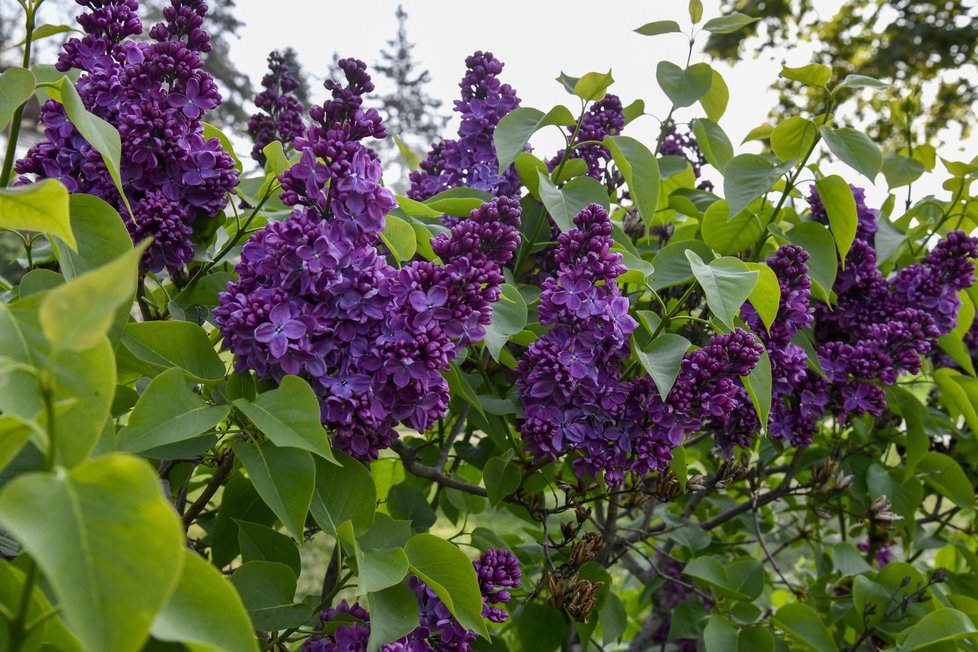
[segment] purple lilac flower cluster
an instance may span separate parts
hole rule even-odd
[[[89,10],[77,19],[86,35],[67,40],[57,62],[58,71],[82,70],[76,86],[86,108],[118,129],[122,143],[121,181],[133,211],[131,217],[100,155],[71,124],[62,105],[49,99],[40,111],[46,140],[34,145],[16,167],[20,174],[61,180],[71,192],[84,192],[101,197],[121,211],[134,242],[150,236],[154,239],[143,260],[144,269],[154,272],[179,269],[194,258],[190,238],[194,221],[219,214],[238,181],[232,158],[222,149],[217,137],[205,141],[201,120],[205,112],[219,105],[221,98],[211,75],[203,71],[202,55],[210,50],[209,35],[201,29],[208,6],[201,0],[172,0],[163,12],[165,21],[150,29],[151,42],[132,40],[144,30],[136,14],[138,3],[134,0],[75,0]]]
[[[472,187],[500,196],[512,196],[518,192],[520,182],[514,167],[510,166],[501,176],[498,172],[498,162],[493,141],[494,128],[505,115],[520,105],[520,99],[510,85],[501,83],[498,77],[505,65],[488,52],[477,51],[465,60],[467,71],[460,84],[462,99],[454,101],[455,111],[462,115],[457,139],[445,140],[433,146],[420,168],[410,174],[411,186],[407,194],[410,198],[421,201],[445,190],[462,186]]]
[[[272,51],[268,57],[269,72],[263,77],[262,83],[264,90],[255,97],[255,104],[261,111],[250,118],[248,124],[248,132],[255,144],[251,153],[252,158],[263,166],[267,161],[262,149],[272,142],[279,141],[286,146],[290,145],[295,138],[301,136],[305,130],[303,104],[294,94],[301,84],[290,71],[287,58],[280,51]]]
[[[455,618],[434,591],[416,577],[411,577],[407,582],[417,596],[420,614],[419,626],[405,637],[380,647],[380,652],[433,652],[437,651],[470,652],[478,634],[464,628]],[[512,600],[509,589],[519,588],[521,581],[521,571],[518,560],[511,552],[501,549],[487,550],[473,565],[478,578],[483,599],[483,617],[500,624],[508,619],[508,613],[499,606]],[[329,609],[320,616],[325,624],[341,615],[354,618],[356,622],[340,625],[330,634],[308,640],[301,649],[305,652],[366,652],[370,634],[369,613],[357,603],[350,605],[344,600],[338,607]]]
[[[620,134],[625,125],[625,118],[620,98],[613,94],[607,94],[603,99],[593,104],[583,116],[577,136],[572,144],[576,146],[569,158],[579,158],[587,163],[587,175],[600,180],[611,157],[610,152],[605,148],[596,144],[579,144],[592,141],[601,141],[606,137]],[[549,170],[553,171],[564,157],[564,150],[560,150],[547,164]],[[569,127],[569,136],[575,137],[575,127]]]
[[[539,308],[540,323],[552,328],[529,348],[517,365],[518,385],[525,411],[519,426],[527,448],[538,457],[553,459],[573,451],[581,453],[573,463],[578,475],[602,475],[610,485],[621,485],[628,470],[640,475],[667,467],[672,449],[707,418],[721,416],[732,409],[737,388],[733,380],[750,372],[759,358],[762,348],[743,330],[713,337],[704,349],[685,355],[679,377],[664,401],[648,375],[629,382],[622,379],[621,361],[629,357],[629,337],[638,324],[628,313],[630,303],[620,293],[615,279],[625,271],[619,254],[610,251],[612,226],[606,210],[592,203],[574,218],[576,228],[559,236],[555,256],[558,272],[544,281]]]
[[[690,163],[696,179],[700,179],[702,167],[706,162],[705,157],[695,138],[689,131],[682,132],[675,125],[671,125],[663,138],[658,151],[661,156],[676,156],[684,158]],[[714,189],[713,183],[708,180],[703,180],[698,184],[697,188],[708,192]]]
[[[279,380],[289,373],[307,378],[321,399],[323,421],[333,432],[333,445],[362,459],[373,459],[397,437],[393,427],[400,421],[422,432],[445,414],[449,398],[448,386],[440,372],[447,370],[459,347],[479,342],[492,318],[491,304],[500,298],[501,266],[510,260],[518,244],[519,204],[504,197],[481,206],[430,243],[445,265],[416,260],[396,271],[378,250],[386,213],[396,204],[392,194],[380,184],[381,168],[377,155],[360,141],[386,136],[377,111],[362,108],[363,95],[374,88],[362,62],[348,58],[339,62],[348,83],[326,82],[333,98],[309,111],[313,122],[304,136],[294,139],[301,160],[281,176],[283,202],[296,208],[286,220],[269,224],[246,243],[236,270],[240,278],[221,293],[215,317],[239,370],[252,369],[265,378]]]

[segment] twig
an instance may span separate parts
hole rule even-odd
[[[234,454],[228,451],[228,454],[215,471],[211,479],[198,497],[183,516],[182,522],[186,531],[194,521],[206,507],[210,500],[230,473],[234,464]]]

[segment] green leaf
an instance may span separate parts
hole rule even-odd
[[[370,633],[367,650],[375,650],[387,643],[392,642],[409,634],[418,626],[419,610],[417,596],[406,584],[397,584],[381,591],[368,594],[367,598],[370,614]]]
[[[466,555],[451,543],[431,534],[417,534],[406,543],[404,548],[412,569],[438,596],[463,627],[476,632],[488,639],[488,632],[482,616],[482,598],[477,577],[471,562]]]
[[[738,633],[729,620],[718,614],[714,614],[709,617],[703,633],[703,638],[706,652],[726,652],[737,649],[738,645]]]
[[[958,365],[974,378],[976,372],[970,350],[964,339],[970,331],[975,320],[976,312],[974,304],[968,293],[963,291],[958,293],[961,304],[958,313],[955,328],[945,335],[939,338],[939,343],[944,352],[951,356]]]
[[[246,608],[255,629],[262,631],[276,631],[300,625],[311,615],[311,608],[305,604],[294,602],[297,582],[295,573],[287,566],[281,563],[265,561],[250,561],[241,565],[231,576],[231,580]]]
[[[645,114],[645,100],[637,99],[623,108],[622,113],[625,118],[625,123],[626,125]]]
[[[862,88],[883,89],[890,88],[892,85],[874,78],[863,75],[855,74],[850,74],[838,84],[833,92],[836,93],[839,89],[848,88]]]
[[[308,383],[297,376],[287,375],[282,380],[278,388],[261,394],[253,402],[239,397],[232,404],[243,413],[278,447],[292,447],[307,450],[325,459],[335,463],[326,432],[321,423],[321,410],[318,399]]]
[[[793,166],[793,162],[786,162],[776,166],[763,157],[755,154],[741,154],[731,159],[724,169],[724,196],[729,205],[730,215],[737,215],[753,201],[770,190],[779,177]]]
[[[158,369],[166,369],[177,368],[182,370],[190,377],[199,382],[213,382],[223,380],[226,373],[225,365],[218,354],[203,328],[194,323],[179,321],[153,321],[149,322],[132,322],[126,326],[121,343],[138,359]]]
[[[95,270],[87,272],[68,283],[52,290],[43,299],[39,312],[42,329],[49,342],[56,347],[81,351],[92,347],[106,334],[116,318],[116,312],[119,307],[132,302],[136,290],[137,274],[140,259],[149,242],[145,242],[111,262]]]
[[[779,76],[791,80],[800,82],[807,85],[824,88],[831,78],[832,74],[831,67],[823,64],[814,63],[799,67],[792,67],[784,66]]]
[[[110,652],[127,652],[141,647],[148,637],[151,624],[178,583],[184,561],[183,530],[175,511],[161,493],[157,476],[144,460],[124,455],[111,455],[87,461],[72,470],[21,475],[5,486],[0,494],[0,526],[12,533],[39,566],[47,583],[51,586],[71,628],[86,649]]]
[[[702,28],[716,34],[730,34],[750,24],[757,22],[761,18],[755,17],[750,17],[738,12],[734,12],[730,14],[715,18],[707,21]]]
[[[242,163],[234,151],[233,145],[227,135],[217,127],[209,123],[201,121],[201,125],[203,128],[202,137],[207,141],[213,138],[217,138],[222,148],[231,158],[234,163],[234,167],[240,174],[243,169]]]
[[[398,262],[410,261],[417,252],[417,241],[414,229],[408,222],[392,214],[388,214],[385,218],[385,229],[379,236]]]
[[[931,451],[926,453],[917,465],[916,472],[927,485],[962,509],[969,509],[974,507],[976,498],[973,486],[959,464],[952,458],[941,453]]]
[[[118,211],[103,200],[95,196],[77,193],[72,193],[70,197],[70,221],[77,245],[74,249],[60,238],[56,238],[53,243],[57,251],[61,271],[66,279],[70,280],[110,262],[122,254],[133,249],[131,237]],[[128,309],[124,315],[128,319]]]
[[[357,547],[359,588],[361,592],[371,593],[379,591],[401,583],[408,573],[408,560],[404,551],[400,548],[390,548],[362,551]]]
[[[698,63],[684,69],[669,61],[660,61],[656,70],[656,78],[659,85],[676,108],[681,108],[691,106],[707,94],[712,84],[713,76],[713,71],[709,64],[703,63]]]
[[[316,480],[311,509],[312,517],[320,527],[329,534],[336,536],[337,527],[348,520],[352,522],[354,533],[359,537],[374,524],[377,497],[375,483],[367,468],[359,461],[340,451],[334,451],[334,455],[340,466],[330,464],[321,459],[317,459]]]
[[[483,479],[487,492],[490,505],[495,506],[517,489],[520,485],[521,475],[519,470],[509,457],[501,457],[497,456],[491,458],[487,461],[483,470]]]
[[[151,633],[157,640],[190,644],[195,651],[206,652],[232,652],[258,650],[256,637],[241,597],[220,571],[189,549],[185,549],[183,569],[176,587],[169,599],[152,624]]]
[[[554,652],[560,648],[566,631],[566,622],[564,613],[545,604],[535,603],[526,603],[521,616],[517,621],[517,634],[523,650],[538,652]]]
[[[640,27],[632,30],[641,35],[648,36],[652,36],[671,33],[681,33],[680,25],[675,21],[669,20],[663,20],[647,23]]]
[[[607,210],[610,206],[608,195],[603,185],[592,177],[586,176],[573,179],[562,188],[558,189],[551,181],[548,175],[538,171],[539,191],[542,201],[562,232],[568,232],[574,228],[573,219],[579,212],[592,203],[599,204]]]
[[[691,560],[683,570],[683,574],[700,580],[714,588],[720,595],[737,599],[747,599],[747,596],[729,585],[727,569],[719,560],[712,556],[704,555]]]
[[[933,377],[938,386],[940,400],[954,418],[963,417],[969,429],[974,433],[978,433],[978,401],[973,400],[964,386],[968,379],[956,371],[946,368],[934,370]]]
[[[46,438],[46,434],[37,424],[12,414],[2,414],[0,418],[0,472],[16,458],[18,454],[31,437],[32,433]]]
[[[911,184],[915,181],[924,173],[925,169],[924,165],[920,161],[901,155],[889,155],[884,158],[882,169],[885,178],[889,189],[892,189]]]
[[[747,207],[734,216],[730,217],[729,204],[724,200],[719,200],[712,203],[704,213],[701,224],[702,239],[713,249],[723,255],[733,255],[745,250],[754,245],[764,232],[764,223],[761,215],[756,214],[752,208]]]
[[[883,165],[882,155],[878,147],[863,132],[850,128],[833,129],[827,126],[821,126],[820,131],[822,138],[832,153],[850,167],[874,182]]]
[[[774,635],[763,625],[755,625],[741,629],[738,636],[738,644],[737,648],[738,652],[774,652],[775,648],[775,642]]]
[[[707,303],[712,313],[727,327],[733,329],[734,325],[733,320],[739,313],[741,308],[750,295],[758,280],[759,273],[748,269],[744,263],[738,259],[730,257],[724,257],[713,260],[707,265],[694,251],[686,251],[694,275],[706,294]]]
[[[835,640],[818,615],[810,606],[802,603],[792,603],[782,606],[773,617],[775,624],[797,643],[805,649],[809,649],[818,652],[837,652],[839,648]]]
[[[762,427],[766,429],[772,404],[772,370],[770,358],[768,353],[765,349],[761,354],[755,367],[749,375],[741,378],[749,395]]]
[[[712,70],[712,76],[711,85],[709,91],[699,100],[702,108],[710,120],[718,123],[726,111],[729,99],[729,89],[721,74],[715,70]]]
[[[660,397],[664,400],[674,384],[678,376],[682,361],[691,344],[685,337],[671,333],[662,333],[653,340],[650,345],[643,350],[635,346],[635,354],[639,361],[654,381]]]
[[[274,529],[261,524],[234,519],[238,529],[238,540],[243,561],[247,562],[256,560],[283,563],[292,569],[297,577],[301,572],[301,561],[299,551],[295,542],[289,537]]]
[[[772,130],[770,137],[772,150],[780,159],[785,161],[804,158],[818,138],[818,128],[812,121],[800,116],[792,116],[781,122]]]
[[[792,243],[801,247],[809,253],[809,259],[808,263],[809,273],[816,287],[813,287],[813,294],[816,289],[820,290],[822,299],[827,301],[838,270],[838,262],[835,242],[829,230],[823,225],[816,222],[803,222],[792,229],[787,233],[787,237]]]
[[[28,101],[34,92],[36,81],[31,71],[24,68],[12,67],[0,74],[0,130],[6,129],[17,109]]]
[[[458,368],[456,364],[452,362],[448,370],[442,372],[449,386],[450,391],[452,395],[460,397],[468,403],[485,418],[486,414],[484,409],[475,390],[467,379]]]
[[[757,284],[749,297],[749,301],[760,317],[766,328],[770,329],[778,313],[781,297],[780,285],[776,274],[764,263],[745,262],[748,269],[759,272]]]
[[[562,105],[557,105],[545,114],[537,109],[526,107],[520,107],[513,110],[502,118],[493,133],[493,141],[496,149],[499,165],[498,170],[502,175],[508,167],[516,161],[517,157],[524,149],[534,133],[546,126],[572,126],[576,124],[576,120],[567,108]]]
[[[61,182],[53,179],[47,179],[37,183],[11,188],[0,188],[0,228],[44,232],[60,237],[73,249],[78,250],[70,219],[68,191]]]
[[[410,171],[414,171],[420,168],[421,161],[420,156],[409,147],[404,142],[396,133],[393,137],[399,153],[402,159]]]
[[[62,77],[50,91],[55,91],[52,96],[63,104],[68,118],[85,140],[99,153],[120,195],[130,214],[133,214],[121,182],[121,139],[116,128],[106,121],[87,111],[71,80],[67,77]]]
[[[214,428],[228,416],[230,409],[227,405],[209,406],[197,395],[191,391],[184,373],[179,369],[173,368],[159,375],[148,385],[134,408],[127,426],[117,434],[117,445],[121,451],[140,453],[193,439]]]
[[[930,446],[930,439],[924,427],[926,416],[925,408],[918,399],[909,391],[899,386],[887,387],[887,401],[893,408],[895,412],[901,416],[906,424],[906,450],[904,458],[904,479],[909,478],[913,475],[920,461],[927,452]]]
[[[773,132],[774,126],[767,124],[761,124],[748,132],[748,133],[742,141],[742,144],[747,142],[769,140]]]
[[[832,559],[835,569],[844,577],[859,575],[873,570],[871,566],[866,562],[863,556],[860,552],[854,545],[848,542],[837,542],[832,549]]]
[[[602,642],[607,645],[620,639],[627,629],[628,622],[628,618],[625,607],[621,599],[613,593],[609,593],[604,605],[600,607],[598,618],[602,628]]]
[[[631,197],[645,225],[651,228],[657,207],[660,189],[660,172],[656,158],[646,146],[633,138],[625,136],[606,136],[603,142],[612,154],[614,160],[628,185]]]
[[[857,208],[853,193],[848,183],[841,176],[833,175],[816,180],[816,188],[828,216],[831,232],[834,238],[839,254],[839,259],[844,262],[847,255],[855,238],[858,224]]]
[[[26,651],[42,650],[46,652],[53,650],[60,652],[84,652],[75,635],[71,634],[50,603],[39,585],[36,584],[30,592],[30,602],[25,612],[29,630],[21,643],[20,649]],[[22,604],[27,576],[23,571],[12,563],[0,564],[0,646],[5,650],[10,650],[9,631],[9,618],[19,610]],[[19,549],[14,549],[15,555]],[[33,628],[31,623],[37,623]]]
[[[258,444],[236,441],[231,444],[231,448],[241,461],[248,473],[259,495],[298,541],[303,540],[305,519],[309,511],[316,483],[316,467],[312,455],[307,451],[294,448],[280,448],[268,441]]]
[[[710,247],[702,242],[696,240],[672,242],[659,251],[653,259],[654,270],[649,284],[657,291],[690,281],[694,277],[686,255],[687,250],[692,250],[702,259],[706,261],[713,260],[714,254]]]
[[[484,328],[486,332],[484,340],[492,358],[498,362],[500,352],[511,336],[521,332],[526,325],[528,316],[527,304],[516,287],[507,283],[500,286],[501,294],[499,300],[492,305],[492,322]]]
[[[695,25],[701,20],[703,12],[703,6],[701,0],[690,0],[688,4],[688,12],[692,23]]]
[[[733,157],[733,146],[720,126],[710,119],[693,119],[693,131],[696,139],[708,163],[722,173],[729,162]]]
[[[605,97],[608,87],[615,82],[610,69],[607,73],[591,72],[587,73],[575,82],[574,87],[574,94],[587,102],[594,102],[599,101]]]
[[[514,165],[521,182],[533,198],[539,199],[539,172],[547,176],[548,172],[546,164],[541,160],[529,152],[520,152],[516,157]]]
[[[970,618],[958,610],[949,608],[942,608],[927,614],[905,632],[900,643],[896,649],[902,652],[912,652],[917,650],[930,649],[939,644],[973,637],[978,631]]]

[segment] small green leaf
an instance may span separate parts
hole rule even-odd
[[[579,212],[592,203],[599,204],[607,210],[610,204],[606,189],[601,183],[589,176],[579,177],[572,180],[562,188],[558,189],[551,181],[547,175],[538,172],[540,198],[562,232],[567,232],[574,228],[573,219]]]
[[[707,303],[711,311],[723,324],[732,329],[734,325],[733,320],[739,313],[741,308],[750,295],[757,282],[759,273],[748,269],[746,265],[738,259],[730,257],[719,258],[712,261],[708,265],[694,252],[690,250],[686,253],[694,275],[706,294]]]
[[[724,196],[729,205],[730,215],[736,215],[756,199],[770,190],[779,177],[793,166],[793,161],[786,162],[776,166],[763,157],[755,154],[741,154],[731,159],[726,165],[724,172]]]
[[[786,161],[794,159],[802,159],[815,143],[818,136],[818,128],[812,121],[800,116],[792,116],[781,122],[774,128],[770,135],[771,145],[773,151],[781,160]]]
[[[243,561],[246,562],[256,560],[282,563],[290,567],[298,577],[301,571],[301,560],[297,545],[291,538],[274,529],[261,524],[234,519],[238,529],[238,540]]]
[[[416,235],[412,226],[406,221],[392,214],[388,214],[385,218],[385,229],[379,236],[398,262],[410,261],[417,252],[417,244]]]
[[[485,418],[486,416],[485,411],[480,402],[479,397],[475,390],[466,378],[454,363],[450,363],[450,368],[446,371],[442,372],[449,386],[449,388],[453,396],[459,396],[474,408]]]
[[[519,470],[508,458],[495,456],[487,461],[483,470],[483,479],[488,495],[490,505],[495,506],[519,487],[521,478]]]
[[[839,254],[839,259],[844,262],[847,255],[855,238],[858,224],[857,206],[851,189],[848,183],[838,175],[833,175],[816,180],[816,188],[828,216],[831,232],[834,238]]]
[[[498,362],[501,351],[511,336],[521,332],[526,325],[528,316],[528,311],[526,303],[519,291],[514,285],[504,284],[500,288],[501,292],[499,300],[492,305],[492,322],[484,328],[486,332],[484,340],[492,358]]]
[[[726,111],[729,99],[729,90],[725,81],[720,73],[714,69],[712,72],[712,79],[710,89],[699,101],[708,118],[713,122],[718,123]]]
[[[250,561],[241,565],[231,576],[231,580],[246,608],[255,629],[262,631],[276,631],[300,625],[311,616],[311,608],[304,603],[294,603],[297,581],[295,573],[287,566],[281,563],[265,561]]]
[[[297,376],[287,375],[282,379],[279,388],[260,394],[254,402],[241,398],[234,401],[234,406],[247,416],[263,433],[279,447],[292,447],[307,450],[324,459],[335,462],[326,432],[321,423],[321,408],[317,397],[307,382]]]
[[[820,132],[823,139],[831,152],[843,162],[873,182],[882,168],[883,158],[879,148],[863,132],[850,128],[833,129],[827,126],[821,126]]]
[[[809,253],[809,259],[808,263],[809,273],[815,285],[813,291],[818,290],[822,299],[827,301],[838,270],[838,261],[834,239],[828,229],[822,224],[815,222],[803,222],[792,229],[787,233],[787,237],[792,243],[801,247]]]
[[[690,0],[688,4],[688,12],[692,23],[695,25],[701,20],[703,12],[703,6],[701,0]]]
[[[654,381],[660,397],[664,400],[672,388],[678,376],[682,361],[691,344],[685,337],[671,333],[662,333],[653,340],[650,345],[643,350],[635,346],[635,353],[639,361]]]
[[[702,239],[712,248],[722,255],[733,255],[745,250],[754,245],[763,234],[764,224],[761,215],[756,214],[753,209],[749,207],[745,208],[736,215],[731,218],[728,201],[720,200],[712,203],[707,209],[703,216],[701,224]]]
[[[652,36],[671,33],[681,33],[680,25],[675,21],[669,20],[662,20],[648,23],[640,27],[633,30],[637,33],[646,36]]]
[[[54,346],[79,351],[91,348],[107,333],[114,321],[119,307],[133,300],[136,288],[138,266],[143,252],[149,244],[148,239],[132,250],[100,268],[86,273],[48,293],[41,304],[40,311],[41,326],[46,337]],[[92,297],[99,297],[93,302]]]
[[[516,160],[518,155],[523,151],[532,135],[537,131],[548,125],[565,126],[573,126],[577,121],[567,108],[562,105],[558,105],[545,114],[537,109],[526,107],[520,107],[513,110],[502,118],[493,133],[493,141],[496,149],[499,165],[498,170],[501,175]]]
[[[587,102],[594,102],[599,101],[605,97],[608,87],[615,82],[610,69],[607,73],[589,72],[576,81],[574,85],[574,94]]]
[[[715,18],[707,21],[702,28],[716,34],[730,34],[750,24],[757,22],[761,18],[755,17],[750,17],[738,12],[734,12],[730,14]]]
[[[770,358],[768,353],[765,349],[761,354],[755,367],[748,376],[741,377],[763,428],[767,427],[772,403],[772,371]]]
[[[882,169],[885,178],[889,189],[892,189],[908,185],[917,180],[925,172],[925,166],[919,161],[905,156],[897,155],[889,155],[884,158]]]
[[[659,85],[676,108],[681,108],[691,106],[707,94],[711,87],[713,78],[713,71],[709,64],[703,63],[698,63],[684,69],[669,61],[660,61],[656,70],[656,78]]]
[[[26,103],[34,93],[36,81],[31,71],[24,68],[12,67],[0,74],[0,130],[6,129],[18,107]]]
[[[372,527],[375,519],[377,496],[376,486],[370,473],[362,463],[340,451],[332,452],[340,466],[330,464],[318,457],[316,461],[316,482],[311,508],[312,517],[320,527],[330,535],[336,536],[337,528],[346,521],[351,521],[355,535],[360,536]]]
[[[696,139],[708,163],[722,173],[729,162],[733,157],[733,146],[721,127],[710,119],[693,119],[693,131]]]
[[[560,648],[563,641],[566,629],[566,620],[563,612],[546,604],[534,603],[527,603],[517,623],[517,634],[523,650],[538,652],[555,652]]]
[[[367,650],[373,650],[410,634],[418,626],[419,612],[417,595],[405,584],[397,584],[381,591],[368,594],[367,599],[371,616],[370,621],[370,632]]]
[[[158,369],[179,368],[192,378],[200,382],[216,382],[224,379],[226,372],[225,364],[215,350],[203,328],[190,322],[174,321],[154,321],[150,322],[132,322],[127,325],[123,335],[122,344],[137,358]]]
[[[201,121],[201,125],[203,128],[202,136],[207,142],[212,138],[217,138],[222,148],[231,158],[234,163],[234,167],[240,174],[244,167],[234,150],[233,145],[227,135],[217,127],[209,123]]]
[[[709,617],[703,634],[703,638],[706,652],[726,652],[737,649],[738,643],[738,633],[729,620],[718,614],[714,614]]]
[[[0,228],[15,230],[37,231],[51,234],[60,237],[73,251],[78,249],[70,219],[68,191],[61,182],[53,179],[47,179],[37,183],[11,188],[0,188]]]
[[[757,312],[766,328],[770,329],[778,313],[781,297],[781,290],[777,276],[772,269],[764,263],[746,262],[748,269],[760,272],[758,281],[749,298],[751,304]]]
[[[316,483],[316,466],[312,455],[307,451],[294,448],[280,448],[268,441],[259,444],[238,441],[231,443],[231,447],[247,471],[258,493],[298,542],[303,539],[306,516],[309,512]]]
[[[776,625],[782,629],[786,634],[805,649],[813,650],[815,652],[838,652],[838,646],[835,640],[818,615],[810,606],[802,603],[791,603],[783,606],[777,611],[773,619]]]
[[[476,573],[469,558],[455,546],[447,541],[431,534],[417,534],[408,541],[404,548],[412,569],[438,596],[463,627],[476,632],[485,638],[489,638],[488,631],[482,616],[482,598]]]
[[[657,206],[660,188],[660,173],[657,161],[652,152],[642,143],[630,137],[624,136],[606,136],[603,142],[611,153],[628,186],[633,201],[647,227],[651,228]]]
[[[400,156],[410,171],[414,171],[420,168],[421,161],[420,156],[404,143],[404,142],[396,133],[393,137]]]
[[[923,456],[916,468],[916,472],[927,485],[962,509],[970,509],[975,507],[975,493],[971,483],[959,464],[952,458],[941,453],[930,451]]]
[[[133,248],[131,237],[118,211],[100,198],[90,195],[73,192],[70,196],[70,215],[71,227],[77,243],[75,248],[58,238],[53,241],[58,255],[60,269],[66,279],[71,280],[84,273],[105,265]],[[128,309],[125,313],[128,320]]]
[[[890,88],[891,84],[864,75],[850,74],[841,82],[836,87],[834,93],[843,88],[860,88],[883,89]]]
[[[807,85],[824,88],[831,78],[832,74],[832,68],[823,64],[813,63],[800,67],[792,67],[784,66],[779,76],[791,80],[800,82]]]
[[[692,250],[703,260],[708,262],[714,258],[714,254],[710,247],[703,242],[696,240],[671,242],[656,254],[652,261],[654,268],[650,282],[651,287],[658,291],[665,288],[688,282],[693,279],[693,273],[686,255],[687,250]]]

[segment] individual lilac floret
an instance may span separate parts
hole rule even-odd
[[[35,178],[59,178],[72,191],[96,195],[119,209],[134,241],[150,237],[154,238],[141,263],[145,271],[177,270],[193,260],[192,227],[197,220],[218,215],[238,181],[233,162],[216,138],[204,140],[202,120],[204,113],[218,106],[221,99],[211,74],[204,72],[201,55],[211,50],[209,36],[201,28],[208,7],[199,0],[173,0],[163,11],[164,21],[150,29],[151,40],[132,40],[143,31],[134,0],[77,0],[89,10],[77,19],[86,35],[68,40],[57,62],[58,71],[81,70],[76,87],[86,109],[118,128],[122,147],[121,184],[134,214],[130,215],[100,155],[68,121],[63,105],[49,99],[41,109],[45,140],[33,146],[16,167],[24,184]]]
[[[290,146],[293,140],[305,132],[303,103],[294,94],[302,85],[291,72],[287,55],[275,50],[268,55],[269,72],[263,77],[262,83],[264,90],[255,97],[255,104],[261,111],[250,118],[248,124],[248,132],[255,144],[250,154],[263,167],[267,161],[262,149],[272,142],[279,141],[286,147]]]
[[[584,115],[577,136],[572,145],[576,145],[569,158],[578,158],[584,160],[588,167],[587,174],[596,179],[601,180],[611,155],[607,149],[597,144],[579,145],[589,141],[601,141],[606,137],[620,134],[625,125],[625,118],[620,98],[613,94],[608,94],[601,100],[593,104]],[[550,171],[555,170],[564,156],[564,150],[560,150],[547,164]],[[568,127],[569,135],[574,137],[575,127]]]
[[[501,83],[498,77],[504,65],[489,52],[477,51],[465,60],[467,71],[460,83],[461,99],[455,101],[455,111],[462,115],[457,139],[443,141],[435,145],[421,164],[421,169],[410,173],[411,187],[408,192],[408,197],[421,201],[445,190],[462,186],[477,188],[498,196],[512,196],[518,192],[520,182],[514,167],[510,166],[501,176],[498,172],[498,162],[493,141],[494,131],[501,118],[520,105],[520,100],[510,85]]]

